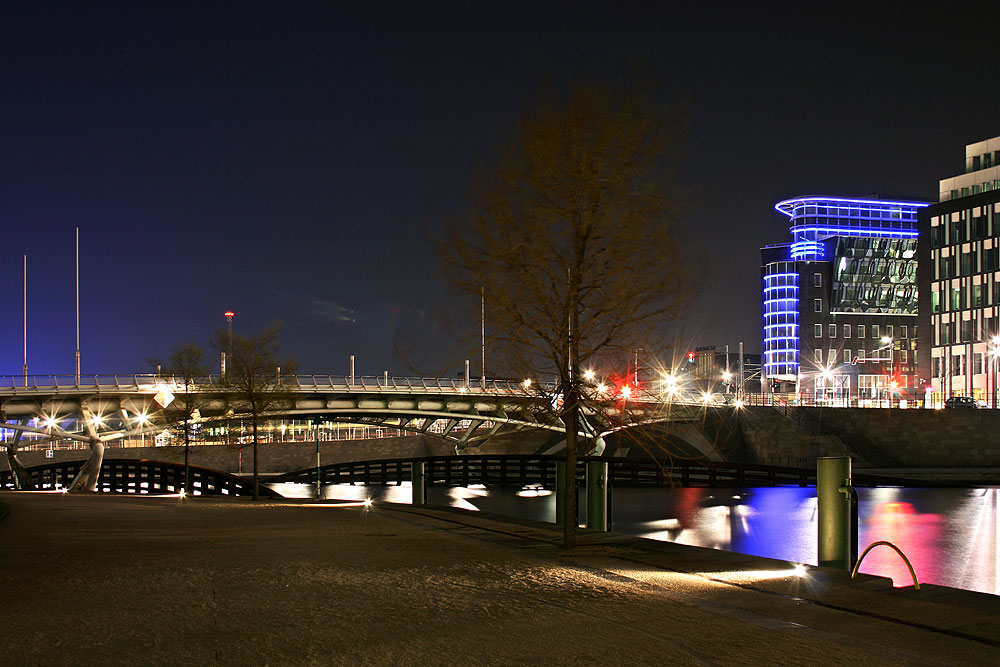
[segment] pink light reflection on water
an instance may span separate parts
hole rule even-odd
[[[944,547],[941,542],[941,525],[943,518],[940,514],[918,513],[910,502],[888,501],[878,503],[867,520],[859,530],[859,552],[876,541],[888,541],[900,549],[910,561],[919,580],[939,582],[941,565],[946,559],[943,553]],[[865,558],[859,572],[891,578],[896,587],[912,585],[912,579],[904,562],[894,550],[884,545],[875,547]]]

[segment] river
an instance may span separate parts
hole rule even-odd
[[[814,487],[734,488],[614,488],[611,511],[613,531],[636,536],[810,564],[817,563],[816,493]],[[882,539],[898,546],[911,561],[919,581],[1000,595],[998,488],[963,489],[887,488],[859,489],[859,549]],[[550,491],[507,487],[453,487],[431,486],[428,491],[428,503],[544,521],[554,521],[555,499]],[[412,495],[409,486],[379,487],[328,485],[323,488],[326,498],[350,500],[372,499],[407,503]],[[878,547],[868,554],[859,571],[891,578],[896,586],[910,585],[909,573],[899,556],[887,547]],[[274,485],[279,492],[290,497],[307,497],[313,488],[306,485]]]

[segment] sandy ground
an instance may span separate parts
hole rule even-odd
[[[804,578],[792,576],[785,563],[672,545],[649,550],[633,539],[584,536],[581,547],[568,554],[557,547],[558,535],[541,527],[500,522],[472,514],[394,506],[363,507],[200,499],[150,498],[0,492],[11,513],[0,524],[0,665],[88,664],[273,665],[328,664],[399,665],[820,664],[996,664],[1000,658],[1000,607],[987,595],[959,605],[925,598],[884,590],[885,580],[850,581],[819,569]]]

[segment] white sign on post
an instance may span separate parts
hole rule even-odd
[[[54,458],[54,450],[50,449],[46,449],[48,450],[45,450],[45,458],[50,459]]]

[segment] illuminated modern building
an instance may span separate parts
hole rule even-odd
[[[1000,136],[965,146],[965,173],[940,181],[939,202],[921,211],[920,228],[927,242],[922,244],[920,262],[921,318],[920,369],[938,400],[956,395],[971,396],[995,406],[1000,335]]]
[[[920,202],[809,196],[780,201],[774,208],[790,219],[791,242],[762,247],[763,385],[766,391],[797,394],[814,399],[885,398],[891,390],[913,387],[917,333],[917,211],[928,204]]]

